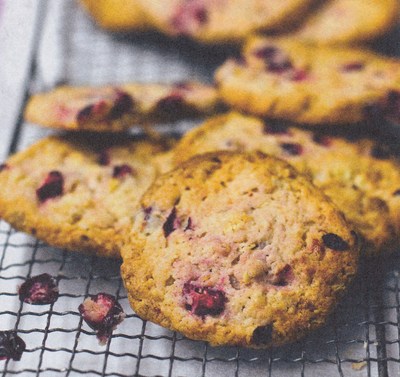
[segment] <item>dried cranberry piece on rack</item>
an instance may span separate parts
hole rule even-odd
[[[36,190],[36,195],[40,202],[44,202],[48,199],[57,197],[63,194],[64,179],[62,173],[58,171],[50,171],[41,186]]]
[[[194,314],[199,316],[203,316],[208,315],[215,316],[220,314],[224,311],[225,307],[226,298],[224,292],[218,289],[211,287],[204,287],[191,283],[185,283],[183,289],[183,294],[185,301],[185,308],[190,311]]]
[[[25,342],[19,337],[15,331],[0,331],[0,360],[4,360],[11,359],[17,361],[19,361],[26,347]]]
[[[82,317],[88,325],[91,328],[96,331],[96,335],[101,344],[105,344],[111,336],[113,331],[116,327],[119,324],[124,320],[125,314],[121,306],[114,296],[106,293],[99,293],[85,299],[78,309]]]
[[[26,303],[34,305],[44,305],[51,304],[57,301],[59,294],[58,284],[56,279],[50,275],[46,273],[39,275],[35,276],[28,279],[21,285],[18,291],[20,300]]]

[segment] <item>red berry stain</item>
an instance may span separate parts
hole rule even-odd
[[[185,301],[185,308],[190,311],[194,314],[198,316],[204,316],[208,315],[215,316],[220,314],[224,311],[226,299],[224,292],[220,290],[210,287],[203,287],[196,285],[192,283],[185,283],[183,289],[183,294]]]
[[[48,199],[54,198],[59,196],[63,194],[64,179],[62,174],[58,171],[50,171],[41,186],[36,190],[36,195],[40,202],[44,202]]]
[[[46,305],[51,304],[57,301],[59,295],[59,291],[57,282],[55,278],[48,274],[44,273],[30,278],[24,282],[21,286],[18,291],[20,300],[26,303],[34,305]]]

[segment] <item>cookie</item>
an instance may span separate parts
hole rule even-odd
[[[113,31],[123,32],[135,30],[142,30],[147,29],[148,25],[145,18],[143,10],[137,1],[131,0],[80,0],[81,3],[87,11],[93,18],[98,25],[106,29]]]
[[[181,333],[189,338],[208,341],[213,345],[236,345],[259,348],[281,345],[298,339],[310,331],[322,325],[356,272],[358,259],[357,243],[344,218],[322,193],[305,178],[283,161],[258,152],[252,153],[218,152],[195,157],[171,172],[158,177],[140,201],[141,208],[135,214],[132,227],[121,251],[123,259],[122,275],[132,307],[139,316]]]
[[[91,87],[75,87],[65,86],[59,87],[49,92],[33,95],[29,101],[25,113],[25,119],[30,122],[49,127],[70,130],[83,130],[101,132],[118,132],[126,130],[138,123],[155,122],[165,122],[187,117],[191,117],[214,112],[218,107],[218,100],[216,91],[213,87],[195,82],[183,82],[174,84],[125,84],[117,86]]]
[[[303,40],[320,44],[356,43],[370,41],[385,34],[395,26],[398,20],[399,10],[399,2],[396,0],[331,0],[322,3],[322,6],[313,13],[302,25],[293,36]]]
[[[93,253],[99,256],[119,258],[119,243],[128,220],[140,197],[158,173],[158,167],[155,160],[165,147],[150,140],[137,141],[126,136],[119,138],[98,138],[75,135],[68,136],[48,137],[11,157],[2,167],[0,174],[0,217],[17,229],[31,234],[53,246],[75,251]]]
[[[279,1],[269,0],[174,0],[165,1],[157,0],[153,1],[139,0],[138,2],[142,5],[151,24],[169,36],[186,36],[205,43],[237,42],[241,41],[257,30],[268,30],[280,28],[294,22],[304,14],[312,0],[283,0]]]
[[[243,58],[238,60],[231,59],[218,69],[215,76],[221,98],[230,106],[252,114],[275,119],[283,119],[312,125],[356,123],[366,119],[386,117],[400,123],[400,64],[398,60],[379,56],[369,51],[345,48],[316,47],[306,43],[298,42],[292,39],[277,39],[257,37],[250,40],[244,50]]]
[[[173,164],[177,166],[194,155],[219,150],[245,151],[258,150],[273,156],[286,160],[300,172],[306,175],[337,205],[357,232],[365,241],[365,251],[370,257],[385,254],[395,250],[398,245],[400,233],[400,165],[398,160],[391,155],[387,149],[367,138],[350,139],[350,134],[314,132],[292,127],[283,127],[251,117],[233,113],[215,117],[187,133],[174,149]]]

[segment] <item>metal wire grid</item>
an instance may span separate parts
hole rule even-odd
[[[5,361],[0,364],[1,375],[42,376],[248,376],[396,376],[400,374],[400,257],[394,257],[385,262],[369,263],[361,267],[360,275],[346,298],[340,304],[327,326],[298,343],[272,351],[254,351],[237,348],[213,348],[202,342],[195,342],[140,319],[129,307],[126,294],[120,278],[118,262],[112,262],[55,249],[12,229],[5,222],[0,222],[0,325],[2,329],[14,328],[28,345],[21,362]],[[166,81],[194,77],[205,80],[210,79],[213,68],[218,65],[224,53],[210,58],[208,52],[183,42],[177,46],[155,35],[128,38],[112,37],[96,28],[72,1],[43,3],[42,19],[38,21],[37,40],[38,45],[32,58],[32,68],[27,90],[34,88],[40,90],[61,81],[76,84],[133,81]],[[93,332],[82,321],[77,309],[86,296],[102,291],[116,295],[128,316],[105,346],[99,346]],[[32,306],[20,303],[16,292],[17,288],[26,278],[44,272],[56,276],[60,286],[60,296],[57,302],[49,306]],[[23,124],[21,115],[16,125],[9,149],[11,153],[47,133],[30,125]],[[48,42],[48,36],[53,34],[55,40]],[[59,46],[57,53],[48,47]]]

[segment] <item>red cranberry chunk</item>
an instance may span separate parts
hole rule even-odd
[[[256,345],[265,345],[269,344],[272,340],[273,326],[272,324],[268,324],[268,325],[256,327],[252,335],[252,343]]]
[[[0,331],[0,360],[4,360],[11,359],[15,361],[19,361],[26,347],[25,342],[13,331]]]
[[[340,251],[344,251],[349,249],[349,244],[340,237],[337,235],[333,233],[328,233],[322,236],[322,240],[325,246],[333,250]]]
[[[51,304],[57,301],[59,295],[59,291],[56,279],[46,273],[29,278],[21,286],[18,291],[20,300],[26,303],[34,305],[44,305]]]
[[[364,66],[365,66],[363,62],[352,62],[346,64],[341,67],[341,71],[344,72],[354,72],[363,70]]]
[[[264,60],[265,64],[266,64],[267,70],[273,73],[282,73],[287,71],[293,69],[293,65],[291,61],[287,55],[281,50],[273,46],[267,46],[262,48],[255,51],[254,55],[260,59]]]
[[[183,292],[184,298],[186,303],[185,308],[190,311],[194,314],[198,316],[205,316],[207,315],[216,316],[222,313],[225,307],[226,298],[224,292],[220,290],[210,287],[204,287],[198,286],[192,283],[185,283],[183,288]]]
[[[297,155],[301,155],[303,150],[302,146],[300,144],[294,143],[283,143],[282,142],[281,147],[286,154],[294,156]]]
[[[121,117],[123,115],[131,111],[134,107],[134,102],[133,98],[127,93],[119,90],[117,92],[117,96],[113,106],[110,111],[109,116],[110,119],[117,119]]]
[[[109,165],[110,161],[110,157],[109,152],[108,150],[102,150],[99,154],[98,160],[97,161],[99,165],[105,166]]]
[[[185,35],[189,35],[193,31],[197,29],[203,25],[208,22],[208,12],[202,0],[188,0],[183,3],[179,8],[171,20],[171,25],[178,34]]]
[[[62,174],[58,171],[50,171],[41,186],[36,190],[37,197],[41,203],[48,199],[57,197],[62,195],[63,193],[64,179]]]
[[[134,170],[130,165],[126,164],[121,164],[123,165],[118,165],[114,166],[113,171],[113,177],[116,178],[122,178],[127,175],[132,175],[134,174]]]
[[[171,212],[168,216],[164,224],[163,225],[163,230],[165,238],[166,238],[173,232],[178,228],[180,227],[180,221],[177,217],[177,214],[176,207],[174,207]]]
[[[299,82],[304,81],[308,78],[308,74],[306,70],[301,69],[297,69],[293,71],[290,77],[292,81]]]
[[[314,134],[312,138],[312,140],[316,143],[326,147],[330,146],[332,142],[332,139],[329,137],[325,135],[319,134]]]
[[[400,196],[400,189],[397,189],[393,194],[393,196]]]
[[[0,165],[0,172],[2,172],[4,170],[10,169],[9,168],[8,164],[4,163],[3,163],[1,164]]]
[[[89,121],[91,117],[94,112],[94,105],[92,104],[85,107],[81,110],[78,113],[76,118],[78,123],[85,123]]]
[[[83,303],[78,308],[80,313],[85,321],[92,329],[96,331],[96,334],[101,344],[106,343],[117,325],[121,323],[125,317],[125,314],[121,306],[114,296],[104,293],[98,293],[97,295],[91,296],[85,299]]]

